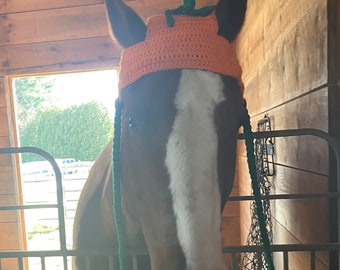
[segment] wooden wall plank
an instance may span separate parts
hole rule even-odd
[[[239,192],[241,196],[244,195],[248,196],[248,195],[252,194],[251,187],[251,181],[249,173],[247,169],[247,160],[245,157],[239,156],[237,160],[236,167],[236,175],[238,179],[239,183]],[[247,239],[251,223],[250,210],[250,201],[241,201],[240,204],[240,244],[243,245],[247,244]],[[238,142],[238,149],[244,149],[244,140]]]
[[[267,112],[271,117],[275,130],[279,129],[313,127],[327,130],[328,126],[327,101],[327,88],[306,95],[310,90],[314,89],[327,82],[326,55],[326,32],[327,23],[325,1],[284,1],[251,1],[249,4],[251,12],[247,14],[247,22],[238,41],[239,58],[244,70],[243,76],[246,87],[246,96],[248,103],[248,108],[252,115],[253,127],[256,127],[256,122]],[[295,139],[291,142],[279,141],[277,147],[278,156],[276,157],[282,164],[309,169],[326,174],[328,161],[327,152],[325,145],[315,144],[315,140],[309,138],[299,140]],[[280,205],[273,214],[281,218],[288,214],[290,232],[286,229],[281,232],[277,231],[276,235],[280,235],[287,240],[291,236],[303,242],[315,239],[311,231],[304,232],[303,228],[307,226],[305,222],[292,222],[301,209],[306,209],[308,205],[300,202],[287,205]],[[243,145],[239,152],[241,156],[238,161],[240,169],[236,172],[240,179],[240,194],[247,195],[251,194],[250,181],[247,171]],[[241,242],[245,244],[250,225],[249,202],[242,202],[240,206]],[[298,256],[292,255],[291,269],[306,269],[308,265],[299,263]],[[317,227],[316,233],[319,239],[326,236],[321,234],[327,232],[327,223]],[[305,187],[294,182],[295,189],[287,184],[285,192],[303,191]],[[318,213],[324,211],[325,205],[314,204]],[[319,183],[324,190],[328,182],[324,181]],[[310,187],[318,188],[318,183],[316,180]],[[293,174],[287,173],[284,177],[280,175],[285,180]],[[308,210],[305,217],[312,219],[311,214]],[[300,179],[300,172],[294,178]],[[301,100],[293,100],[301,96]],[[309,161],[305,162],[308,155]],[[305,9],[302,13],[301,8]]]
[[[288,256],[289,260],[289,269],[311,269],[310,264],[310,252],[290,252]],[[279,223],[274,220],[273,226],[275,231],[274,243],[281,243],[302,244],[296,238]],[[328,263],[328,257],[329,257],[327,252],[316,252],[316,269],[321,270],[329,270]],[[277,270],[284,270],[283,265],[283,258],[282,254],[276,253],[274,256],[274,262]]]
[[[327,30],[326,1],[312,0],[314,1],[287,1],[283,9],[278,9],[274,12],[269,9],[275,4],[280,5],[281,1],[267,1],[263,11],[255,18],[246,17],[249,22],[244,28],[238,42],[238,53],[243,70],[243,77],[246,88],[245,95],[248,101],[248,108],[252,115],[260,114],[265,110],[281,104],[285,101],[291,99],[327,83]],[[280,20],[280,27],[272,20]],[[268,36],[276,36],[275,41]],[[250,9],[252,4],[258,5],[254,2],[250,2]],[[265,14],[275,14],[273,17]],[[292,18],[296,18],[289,21],[287,18]],[[289,24],[283,22],[288,20]]]
[[[328,205],[326,199],[315,199],[311,200],[278,200],[273,203],[273,214],[276,220],[281,224],[297,239],[303,243],[320,243],[328,241],[328,235],[327,231],[329,218],[328,213]],[[273,187],[272,190],[273,194],[302,193],[310,193],[327,192],[328,188],[328,178],[310,173],[305,173],[300,171],[279,166],[277,166],[277,174],[273,177],[272,182]]]
[[[0,211],[0,223],[18,222],[18,215],[17,211]],[[16,205],[17,203],[17,196],[15,195],[0,195],[0,205],[4,206],[5,205]]]
[[[4,258],[0,260],[0,265],[1,269],[8,270],[15,270],[19,269],[18,266],[18,259],[14,258]]]
[[[78,1],[69,1],[67,5],[65,1],[36,1],[38,6],[34,7],[34,3],[22,4],[21,0],[20,5],[15,1],[13,9],[31,10],[24,12],[19,12],[3,14],[0,18],[0,29],[3,29],[0,36],[0,45],[35,43],[52,41],[103,36],[109,35],[104,4],[100,1],[88,1],[80,6]],[[157,6],[157,11],[152,14],[158,14],[168,8],[175,7],[181,3],[178,1],[150,1],[149,6],[146,2],[131,1],[130,4],[138,10],[145,8],[152,10]],[[217,2],[216,1],[200,1],[198,6]]]
[[[0,28],[5,30],[0,33],[0,75],[23,75],[39,73],[49,73],[111,68],[118,66],[120,53],[120,48],[113,44],[109,35],[103,1],[89,0],[82,5],[76,0],[70,1],[63,8],[64,1],[47,1],[35,0],[25,4],[20,9],[17,0],[6,1],[4,6],[16,12],[0,16]],[[164,2],[152,0],[147,3],[136,1],[128,1],[128,3],[139,11],[149,7],[152,11],[156,6],[160,11],[154,11],[155,15],[165,9],[177,6],[180,2],[172,0]],[[198,7],[207,4],[214,4],[214,0],[198,1]],[[33,11],[27,11],[31,7]]]
[[[120,55],[120,48],[114,44],[110,36],[84,39],[60,41],[32,44],[17,45],[9,46],[2,46],[2,50],[0,50],[0,74],[5,75],[13,75],[72,71],[77,71],[89,69],[114,68],[118,66]]]
[[[34,0],[27,1],[15,0],[3,0],[0,6],[0,14],[16,13],[21,12],[55,9],[66,7],[72,7],[90,5],[99,4],[103,4],[103,0],[64,0],[56,1]],[[141,17],[146,18],[149,16],[162,13],[164,10],[178,7],[182,2],[178,0],[126,0],[125,2],[139,13]],[[207,5],[211,5],[216,4],[217,0],[197,0],[196,3],[197,8]]]
[[[222,217],[239,217],[239,210],[240,212],[239,206],[239,202],[231,201],[229,203],[228,201],[222,213]],[[239,194],[239,186],[234,186],[231,192],[230,196],[238,196]]]
[[[0,37],[0,45],[9,45],[33,43],[53,41],[81,38],[107,36],[109,34],[105,12],[104,5],[98,4],[99,5],[72,7],[53,10],[36,11],[24,13],[16,13],[0,16],[0,29],[3,29],[2,34]]]
[[[9,134],[9,125],[7,112],[7,108],[0,108],[0,124],[1,122],[0,129],[0,136],[8,136]]]
[[[19,235],[20,237],[20,235],[18,227],[18,223],[14,222],[10,222],[8,223],[0,223],[1,240],[0,243],[0,250],[17,250],[20,245]]]
[[[240,244],[240,232],[239,219],[237,219],[232,217],[226,218],[228,217],[224,217],[223,219],[222,217],[222,232],[221,230],[222,236],[222,246],[236,246]],[[223,260],[227,266],[231,269],[232,265],[231,255],[229,254],[223,254]],[[236,260],[240,261],[240,257],[238,254]]]
[[[267,109],[266,114],[271,118],[272,130],[298,129],[307,128],[314,128],[327,131],[328,123],[327,101],[328,97],[328,88],[323,88],[300,98],[284,104],[273,109]],[[304,136],[302,137],[280,138],[275,139],[275,146],[276,152],[275,161],[281,164],[307,170],[326,175],[328,174],[328,144],[322,139],[311,136]],[[255,131],[257,126],[257,122],[264,117],[264,113],[251,118],[253,130]],[[238,154],[245,157],[246,155],[244,143],[239,143]]]
[[[327,131],[328,125],[328,114],[327,109],[328,89],[324,88],[305,96],[266,112],[271,119],[273,130],[312,128],[321,129],[319,130]],[[276,156],[275,158],[278,163],[327,175],[328,173],[328,144],[322,139],[311,136],[304,136],[302,137],[275,139]],[[252,118],[253,126],[256,127],[257,121],[263,117],[263,114]]]
[[[4,250],[15,249],[19,250],[25,246],[25,240],[21,237],[24,233],[24,226],[21,220],[22,220],[23,216],[21,216],[19,211],[1,211],[0,216],[0,250]],[[15,165],[15,158],[10,155],[0,155],[0,205],[14,205],[18,204],[19,196],[17,173]],[[0,147],[8,147],[13,146],[13,141],[15,141],[15,137],[13,124],[11,105],[8,98],[10,89],[9,82],[7,77],[0,76],[0,96],[5,97],[0,108]],[[6,268],[4,267],[11,267],[14,261],[6,260],[1,260],[1,266],[5,269],[17,269],[16,267]]]
[[[1,93],[1,86],[0,89],[0,108],[4,108],[6,105],[6,95]]]
[[[102,4],[104,0],[61,0],[57,1],[35,0],[23,1],[21,0],[3,0],[0,4],[0,14],[5,14],[22,12],[42,10],[50,9],[54,9],[68,7],[83,6],[85,5]]]
[[[294,138],[290,139],[276,139],[276,162],[279,161],[283,164],[294,166],[297,170],[276,165],[277,174],[272,181],[273,184],[272,193],[326,192],[328,188],[328,177],[317,174],[303,172],[298,170],[309,169],[318,173],[323,173],[327,174],[328,162],[327,154],[329,149],[326,144],[310,137],[305,137],[298,139]],[[328,203],[324,200],[302,201],[294,201],[282,201],[272,202],[273,208],[273,221],[284,225],[286,230],[280,231],[275,231],[275,235],[280,235],[281,239],[286,239],[285,243],[289,243],[292,235],[299,243],[322,242],[328,242]],[[320,91],[272,110],[267,113],[275,116],[273,123],[278,126],[274,129],[297,128],[303,128],[309,125],[321,128],[327,126],[327,114],[322,113],[327,106],[320,105],[318,111],[311,105],[311,101],[321,104],[324,102],[317,102],[327,95],[327,88]],[[246,167],[245,149],[241,142],[240,150],[243,156],[238,158],[238,167],[242,168],[236,172],[240,179],[240,194],[247,195],[251,194],[250,181]],[[246,243],[248,233],[250,224],[249,207],[249,202],[242,202],[240,206],[241,238],[241,243]],[[300,254],[292,254],[291,269],[306,269],[307,263],[302,268],[300,263],[306,263],[308,258],[304,257]],[[305,108],[304,113],[298,114],[290,120],[285,120],[285,117],[289,117],[289,112],[294,112],[298,106]],[[327,264],[327,260],[321,258],[317,269],[326,269],[324,265]],[[262,117],[253,117],[253,127],[256,127],[256,122]]]
[[[3,136],[5,137],[0,137],[0,147],[2,148],[6,148],[11,146],[10,142],[10,138],[7,136]]]
[[[0,166],[13,166],[13,164],[12,157],[9,155],[1,154],[0,157]],[[0,143],[0,148],[2,148],[1,144]]]
[[[0,76],[0,108],[5,108],[7,105],[6,95],[5,86],[5,82],[4,78]],[[0,62],[1,64],[1,59]]]
[[[13,180],[15,179],[14,175],[13,168],[12,166],[0,166],[0,194],[13,195],[17,194],[16,193],[16,186]]]

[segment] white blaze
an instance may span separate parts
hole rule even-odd
[[[167,146],[166,158],[165,162],[170,176],[170,190],[171,190],[179,240],[186,258],[188,270],[215,270],[226,269],[221,259],[220,212],[220,196],[217,175],[217,149],[218,141],[214,118],[215,107],[224,100],[223,89],[223,83],[220,76],[210,72],[198,70],[183,70],[175,100],[177,112]]]

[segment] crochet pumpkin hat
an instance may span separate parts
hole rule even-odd
[[[241,86],[241,90],[243,93],[243,85],[241,79],[242,71],[235,53],[234,45],[221,36],[217,35],[218,29],[218,25],[215,13],[214,12],[205,17],[194,17],[186,15],[174,15],[175,23],[173,27],[169,27],[167,23],[164,15],[155,16],[148,18],[146,37],[144,41],[123,50],[120,63],[119,84],[119,91],[128,85],[134,82],[146,74],[163,70],[180,69],[195,69],[206,70],[236,78]]]

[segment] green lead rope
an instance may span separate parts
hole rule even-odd
[[[115,223],[116,229],[118,250],[119,266],[120,270],[123,270],[125,266],[125,229],[123,218],[121,201],[121,170],[120,157],[121,135],[121,126],[123,106],[122,102],[118,98],[115,103],[114,133],[112,155],[112,170],[113,184],[112,188],[113,196],[113,206]]]
[[[252,131],[249,114],[246,107],[246,120],[243,124],[243,128],[244,132],[246,146],[248,167],[251,178],[251,182],[256,206],[256,212],[258,216],[259,224],[261,235],[265,256],[267,267],[270,270],[275,270],[272,257],[270,250],[270,243],[268,235],[268,232],[265,220],[260,189],[258,181],[256,164],[254,142],[254,137]]]

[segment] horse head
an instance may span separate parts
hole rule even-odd
[[[146,248],[150,257],[151,269],[226,269],[221,260],[220,216],[234,181],[237,133],[245,113],[242,94],[241,70],[235,55],[233,42],[243,25],[247,0],[220,0],[211,14],[205,16],[173,15],[174,27],[169,27],[165,16],[151,17],[147,24],[129,7],[122,0],[106,0],[107,13],[113,35],[120,45],[124,47],[120,67],[119,98],[123,105],[121,151],[121,183],[122,205],[127,237],[128,248]],[[110,247],[116,245],[112,209],[110,146],[107,147],[94,165],[79,202],[75,225],[75,248]],[[92,218],[94,226],[85,221]],[[91,216],[90,211],[96,211],[96,216]],[[92,238],[91,231],[98,233]]]

